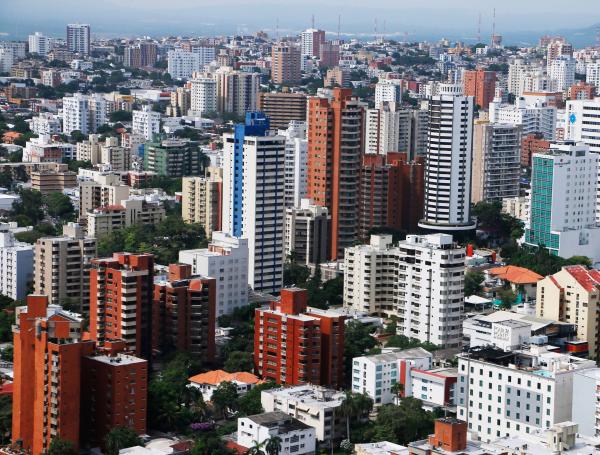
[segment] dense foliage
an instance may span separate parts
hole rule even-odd
[[[204,247],[207,243],[205,232],[202,226],[198,224],[186,224],[178,214],[172,214],[156,225],[146,225],[138,224],[114,231],[98,240],[98,255],[102,257],[110,256],[115,252],[123,251],[154,254],[156,262],[160,264],[170,264],[178,261],[178,251],[183,250]]]

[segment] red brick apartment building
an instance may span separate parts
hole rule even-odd
[[[272,302],[269,307],[256,309],[255,320],[254,355],[255,372],[265,380],[272,380],[278,384],[295,385],[308,383],[340,388],[343,384],[344,316],[334,315],[325,311],[307,307],[307,291],[303,289],[291,288],[282,290],[280,301]]]

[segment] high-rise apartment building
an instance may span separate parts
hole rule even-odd
[[[45,57],[50,50],[52,50],[52,39],[46,36],[39,32],[35,32],[34,34],[28,36],[28,41],[29,53],[34,53],[39,55]]]
[[[170,104],[171,105],[167,106],[166,115],[174,117],[183,116],[188,114],[188,112],[191,108],[191,89],[184,87],[178,87],[175,91],[171,92],[170,99]]]
[[[556,89],[559,91],[565,91],[575,83],[576,60],[570,57],[565,56],[561,56],[551,60],[548,64],[548,74],[550,78],[556,81]]]
[[[0,232],[0,294],[9,297],[14,300],[20,300],[24,299],[27,293],[29,283],[33,277],[33,245],[26,243],[17,241],[12,232]]]
[[[124,48],[124,66],[134,68],[153,67],[157,60],[157,50],[158,46],[154,43],[144,41]]]
[[[473,144],[472,185],[471,202],[476,203],[483,201],[491,202],[519,196],[521,168],[520,158],[521,130],[520,126],[491,123],[487,121],[475,121]]]
[[[325,311],[307,307],[307,291],[302,288],[282,289],[280,300],[271,303],[268,309],[259,308],[255,310],[254,364],[256,373],[264,379],[285,385],[314,384],[337,388],[343,386],[343,358],[344,324],[345,317]]]
[[[213,114],[217,113],[217,81],[212,77],[204,76],[206,77],[196,77],[191,80],[191,97],[190,110],[196,115],[201,116],[207,114]]]
[[[99,176],[94,180],[81,181],[79,185],[79,215],[80,221],[86,220],[88,212],[96,208],[116,205],[120,205],[122,201],[129,198],[130,187],[123,184],[118,174],[108,174]]]
[[[481,109],[487,110],[490,103],[494,100],[496,85],[496,72],[492,71],[486,71],[478,68],[477,70],[465,71],[463,75],[464,93],[465,96],[472,96],[476,105],[480,106]]]
[[[573,57],[573,48],[572,44],[566,42],[566,40],[562,37],[557,37],[550,41],[547,45],[546,59],[548,64],[552,61],[558,58],[563,57]]]
[[[286,130],[279,130],[279,135],[285,137],[285,207],[298,207],[301,199],[306,197],[307,187],[307,159],[308,155],[307,126],[306,122],[295,121],[291,121]]]
[[[196,144],[184,139],[157,139],[156,141],[146,143],[144,150],[144,170],[154,172],[161,176],[166,176],[170,178],[188,176],[196,176],[203,175],[204,169],[203,153],[200,148]]]
[[[597,196],[598,154],[589,152],[589,147],[581,143],[565,142],[552,145],[547,152],[534,155],[531,176],[531,202],[530,219],[525,228],[525,244],[533,246],[544,246],[553,254],[566,258],[576,255],[588,256],[594,263],[600,260],[600,228],[596,222]]]
[[[409,148],[411,130],[410,125],[411,116],[410,111],[402,109],[394,102],[383,102],[375,108],[366,110],[365,123],[365,136],[364,145],[366,154],[376,154],[385,155],[390,152],[408,152]]]
[[[200,72],[204,71],[205,67],[215,60],[215,47],[208,47],[195,47],[193,51],[186,51],[181,49],[177,49],[169,51],[167,57],[168,66],[167,70],[173,79],[190,79],[194,72]]]
[[[403,86],[402,88],[403,80],[399,79],[382,79],[375,85],[375,106],[377,107],[384,103],[402,103]]]
[[[588,145],[590,151],[596,154],[600,153],[600,120],[597,116],[600,109],[600,97],[597,97],[592,100],[571,100],[566,103],[564,122],[565,126],[565,139],[584,143]]]
[[[330,254],[332,259],[343,258],[344,248],[354,243],[358,233],[358,221],[357,210],[359,191],[357,183],[360,173],[363,138],[364,105],[360,100],[353,98],[351,90],[336,88],[333,92],[333,99],[321,98],[313,98],[309,99],[308,118],[308,162],[307,195],[315,204],[327,207],[331,216]]]
[[[301,53],[300,49],[297,45],[290,43],[278,43],[273,45],[272,49],[271,78],[274,84],[294,84],[299,82],[301,78]]]
[[[292,257],[295,262],[302,264],[318,264],[322,262],[326,262],[329,258],[328,251],[329,244],[328,240],[330,217],[326,207],[319,206],[312,204],[309,199],[302,199],[298,205],[286,208],[285,233],[285,254],[286,258]]]
[[[454,243],[451,234],[432,234],[424,236],[409,235],[395,247],[392,243],[392,235],[372,235],[370,244],[347,248],[344,263],[344,306],[352,309],[386,317],[396,316],[399,334],[444,347],[457,347],[461,346],[464,292],[465,250]]]
[[[62,310],[60,306],[48,305],[47,296],[33,295],[27,297],[27,305],[16,308],[16,321],[13,327],[14,345],[14,374],[12,434],[13,442],[21,441],[22,447],[30,451],[34,455],[45,453],[53,439],[58,438],[72,442],[78,448],[80,440],[81,364],[84,356],[93,354],[95,344],[91,341],[81,341],[83,321],[79,315]]]
[[[386,227],[406,232],[413,232],[417,229],[417,225],[423,214],[424,184],[424,159],[419,157],[413,162],[408,161],[405,153],[390,152],[386,155],[363,155],[359,185],[359,200],[358,211],[359,221],[358,234],[361,239],[367,239],[370,231],[374,228]]]
[[[330,68],[339,66],[340,60],[340,45],[327,41],[320,44],[319,65],[322,67]]]
[[[270,125],[272,129],[286,129],[291,121],[306,122],[307,99],[306,95],[302,93],[274,92],[264,92],[259,94],[259,110],[264,113],[270,120]]]
[[[42,237],[36,241],[34,253],[34,292],[38,295],[43,295],[47,296],[49,303],[55,305],[81,305],[81,312],[85,315],[89,314],[90,293],[89,288],[89,276],[90,262],[96,255],[97,248],[95,238],[85,236],[83,227],[75,222],[63,226],[63,235],[55,237]]]
[[[214,75],[217,82],[217,109],[219,113],[230,113],[242,118],[246,115],[246,112],[257,110],[260,88],[260,74],[235,71],[228,67],[224,67],[219,69]]]
[[[100,94],[88,95],[77,93],[72,96],[63,98],[63,108],[62,112],[63,126],[63,133],[70,134],[76,130],[86,135],[96,132],[97,128],[102,125],[106,124],[108,117],[107,102]]]
[[[586,83],[595,86],[597,89],[600,88],[600,62],[591,62],[586,64]]]
[[[91,42],[90,33],[90,24],[68,24],[66,29],[67,39],[67,49],[72,52],[86,55],[90,54],[90,46]]]
[[[192,266],[188,264],[169,264],[167,280],[156,281],[154,285],[153,298],[153,325],[152,329],[153,343],[153,349],[157,349],[163,352],[171,350],[190,352],[195,358],[207,363],[214,361],[215,354],[216,290],[217,280],[211,277],[198,276],[192,275]]]
[[[431,98],[429,102],[429,124],[427,157],[425,173],[425,190],[424,217],[419,224],[421,228],[437,231],[462,231],[476,228],[470,215],[472,147],[473,133],[473,97],[462,96],[462,86],[449,84],[440,84],[440,94]]]
[[[182,217],[185,222],[201,224],[204,228],[207,238],[211,237],[212,231],[221,231],[222,205],[222,188],[223,184],[222,173],[222,169],[218,168],[207,168],[207,177],[184,177],[182,180]]]
[[[140,110],[134,110],[132,114],[132,133],[141,135],[148,141],[152,140],[155,135],[160,133],[160,129],[161,113],[153,111],[149,106],[145,106]]]
[[[428,102],[423,102],[420,108],[411,112],[410,129],[409,158],[414,159],[419,156],[425,157],[427,153],[428,141],[429,117]]]
[[[301,52],[302,56],[306,56],[310,58],[318,58],[320,55],[321,46],[325,41],[325,31],[312,28],[306,30],[301,33]]]
[[[557,108],[539,99],[529,100],[524,97],[521,97],[516,100],[514,105],[508,104],[502,104],[500,99],[496,98],[489,106],[489,120],[494,123],[518,125],[522,126],[522,132],[523,136],[537,133],[541,133],[546,140],[554,140],[556,133]]]
[[[536,300],[536,317],[575,324],[577,331],[577,339],[587,341],[589,357],[596,360],[599,356],[600,340],[600,323],[596,316],[600,307],[600,271],[595,269],[588,269],[582,265],[565,266],[558,272],[543,279],[537,283]]]
[[[165,217],[165,209],[160,202],[149,202],[142,198],[123,199],[118,205],[101,206],[86,213],[86,230],[88,235],[98,238],[106,237],[114,231],[120,229],[134,225],[155,225],[161,222]]]
[[[101,346],[112,340],[124,340],[128,350],[147,359],[151,357],[152,345],[152,316],[154,257],[150,254],[115,253],[112,258],[99,258],[91,260],[90,281],[90,321],[89,325],[90,337]]]
[[[261,112],[247,113],[245,123],[236,125],[233,133],[224,133],[223,210],[222,230],[232,235],[248,239],[249,258],[248,267],[248,282],[255,291],[276,292],[281,288],[283,276],[283,239],[285,208],[285,138],[281,136],[267,136],[269,121]]]
[[[468,428],[476,438],[488,442],[504,437],[515,437],[551,427],[555,424],[572,420],[571,405],[573,394],[573,377],[576,371],[594,367],[593,361],[558,353],[543,346],[532,345],[529,349],[509,352],[489,347],[478,348],[458,356],[457,409],[457,417],[467,422]]]
[[[248,305],[248,240],[230,235],[224,232],[214,231],[211,241],[206,249],[183,250],[179,251],[179,262],[192,265],[191,273],[195,275],[208,276],[216,279],[216,308],[215,313],[217,317],[231,313],[236,309]]]

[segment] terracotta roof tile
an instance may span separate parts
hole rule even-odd
[[[515,284],[534,284],[544,278],[540,275],[526,268],[508,265],[506,266],[489,269],[490,274],[497,278],[505,280]]]

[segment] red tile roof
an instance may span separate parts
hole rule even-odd
[[[497,278],[505,280],[515,284],[534,284],[544,278],[540,275],[526,268],[508,265],[510,266],[506,266],[493,268],[488,270],[490,274]]]
[[[228,373],[222,370],[214,370],[208,372],[196,375],[189,378],[189,381],[201,384],[208,384],[217,385],[222,382],[233,381],[250,384],[257,384],[262,382],[258,377],[251,373],[245,372]]]
[[[588,270],[587,268],[581,265],[565,266],[564,269],[585,289],[590,292],[600,287],[600,271],[595,269]]]

